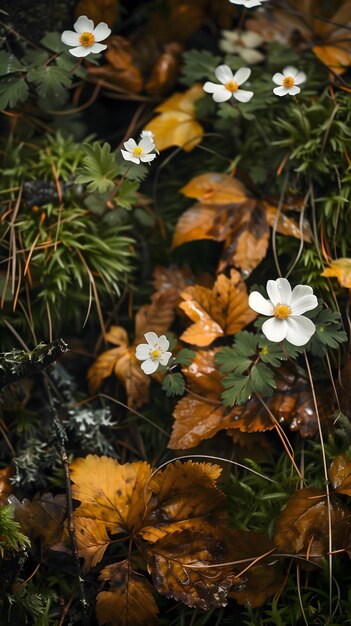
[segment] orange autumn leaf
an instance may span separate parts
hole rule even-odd
[[[134,48],[130,42],[122,36],[114,35],[109,37],[108,48],[105,54],[107,64],[99,66],[89,66],[88,70],[90,74],[104,81],[118,86],[122,90],[132,93],[139,93],[143,88],[143,78],[141,70],[136,64],[134,60]]]
[[[84,517],[103,522],[110,531],[115,533],[124,532],[134,533],[143,525],[143,518],[150,495],[150,491],[144,487],[151,473],[151,467],[145,462],[137,462],[121,465],[117,460],[104,456],[89,455],[85,458],[78,458],[73,461],[70,468],[72,483],[72,497],[82,502],[74,514],[78,517]]]
[[[245,188],[239,180],[227,175],[215,172],[210,172],[195,177],[179,190],[185,196],[199,200],[203,204],[207,203],[217,205],[244,202],[247,198],[247,194]]]
[[[234,334],[242,329],[254,320],[257,315],[248,305],[248,297],[246,285],[242,282],[240,274],[236,270],[232,270],[229,279],[223,274],[219,275],[212,289],[208,289],[199,285],[185,289],[180,295],[185,300],[179,306],[194,323],[181,334],[181,339],[188,343],[202,347],[207,346],[213,342],[216,338]]]
[[[109,585],[108,591],[101,591],[97,596],[97,615],[99,626],[156,626],[157,622],[158,609],[152,593],[152,587],[145,577],[131,570],[128,561],[125,561],[107,566],[103,569],[99,577],[99,581],[108,581]]]
[[[84,564],[82,569],[83,573],[87,573],[90,569],[99,563],[103,557],[106,550],[111,541],[107,534],[105,523],[101,521],[82,517],[75,517],[74,522],[79,557],[84,558]]]
[[[107,23],[111,28],[117,19],[119,0],[80,0],[75,7],[75,15],[77,18],[82,15],[86,15],[95,22],[95,26],[102,21]]]
[[[277,232],[286,236],[291,236],[298,239],[301,239],[301,232],[299,224],[294,218],[287,216],[282,210],[278,215],[278,207],[264,201],[262,204],[264,208],[268,224],[272,229],[276,229]],[[311,228],[308,221],[305,217],[302,224],[302,237],[304,241],[310,243],[311,241]]]
[[[321,276],[330,277],[334,277],[338,278],[340,286],[351,289],[351,258],[340,258],[331,262],[328,268],[324,269]]]
[[[168,298],[168,293],[156,292],[151,297],[151,303],[141,306],[135,316],[135,343],[139,343],[145,333],[149,331],[153,331],[158,335],[164,334],[170,327],[174,319],[175,315],[174,311],[175,307],[175,302]]]
[[[330,467],[328,472],[329,478],[334,490],[338,493],[345,494],[351,496],[351,461],[344,455],[338,455],[333,461]]]
[[[327,493],[319,489],[313,488],[304,488],[299,490],[291,496],[286,506],[277,520],[274,541],[280,552],[291,554],[309,553],[311,560],[327,555],[329,528]],[[336,545],[343,540],[337,528],[343,528],[341,524],[348,515],[348,511],[337,498],[331,497],[330,499],[333,542]]]
[[[203,127],[195,120],[195,101],[203,96],[203,90],[201,85],[196,84],[183,93],[175,93],[155,109],[158,115],[146,125],[146,130],[151,130],[154,134],[154,141],[158,150],[162,151],[172,146],[177,146],[181,147],[186,151],[190,151],[201,141],[203,133]]]
[[[160,96],[170,91],[175,84],[177,80],[180,68],[182,51],[183,51],[182,47],[177,43],[173,42],[165,45],[163,50],[153,67],[150,77],[146,85],[146,91],[153,96]]]
[[[175,461],[164,469],[156,472],[148,483],[148,487],[153,493],[148,514],[145,525],[139,534],[143,539],[153,543],[168,534],[181,531],[189,528],[194,532],[201,532],[207,529],[209,524],[223,523],[227,520],[226,505],[226,499],[223,493],[217,488],[217,481],[223,470],[218,466],[213,464]]]
[[[15,469],[10,465],[9,465],[0,470],[0,506],[8,504],[7,497],[12,493],[13,489],[10,483],[10,479],[13,475]]]

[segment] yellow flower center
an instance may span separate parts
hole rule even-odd
[[[151,357],[154,359],[156,359],[160,357],[161,355],[160,351],[156,349],[151,352]]]
[[[232,81],[228,81],[225,85],[225,87],[228,91],[232,92],[236,92],[237,91],[239,86],[238,85],[235,81],[231,80]]]
[[[133,151],[134,156],[139,156],[143,154],[143,149],[140,147],[138,146],[134,148]]]
[[[287,305],[278,303],[274,308],[274,316],[280,320],[284,320],[285,319],[291,315],[291,308]]]
[[[292,87],[294,84],[294,78],[291,76],[285,76],[283,80],[283,86],[288,89]]]
[[[95,41],[95,38],[93,34],[89,32],[85,32],[80,35],[80,41],[81,45],[85,47],[92,46]]]

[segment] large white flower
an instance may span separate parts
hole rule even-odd
[[[259,6],[261,6],[262,3],[266,1],[267,0],[229,0],[232,4],[244,6],[246,8],[251,8]]]
[[[296,85],[298,85],[306,81],[306,74],[293,67],[289,66],[283,69],[283,73],[276,73],[272,78],[273,82],[280,86],[273,89],[274,94],[279,96],[292,95],[297,95],[302,90]]]
[[[139,344],[136,349],[136,359],[143,361],[141,367],[145,374],[153,374],[158,368],[159,364],[166,366],[173,353],[168,351],[169,343],[165,335],[158,337],[156,333],[152,332],[147,332],[144,336],[147,342],[146,344]]]
[[[105,39],[111,34],[111,30],[105,22],[100,22],[95,28],[93,20],[84,15],[78,18],[74,25],[74,31],[63,31],[61,38],[62,42],[67,45],[72,47],[69,51],[74,57],[84,57],[91,53],[100,53],[108,47],[104,44],[98,43]]]
[[[292,344],[297,346],[301,346],[306,344],[315,332],[316,328],[313,322],[302,314],[317,307],[318,303],[317,299],[311,287],[306,285],[297,285],[292,291],[289,281],[283,277],[276,280],[268,280],[266,288],[270,300],[266,299],[257,291],[251,293],[249,297],[249,306],[255,311],[266,316],[272,316],[270,320],[265,321],[262,327],[262,331],[267,338],[273,342],[279,342],[285,339]]]
[[[221,34],[223,38],[219,41],[219,46],[222,51],[230,54],[234,53],[240,55],[247,64],[254,64],[264,60],[264,54],[260,51],[255,49],[263,43],[263,38],[257,33],[253,31],[236,31],[222,30]]]
[[[241,102],[248,102],[254,94],[250,91],[239,89],[240,86],[247,81],[251,73],[250,69],[245,67],[241,68],[234,74],[228,65],[221,65],[216,68],[215,73],[216,77],[221,84],[206,82],[203,87],[205,92],[213,94],[213,100],[219,104],[228,100],[233,96],[237,100]]]
[[[156,158],[156,154],[152,153],[155,148],[156,150],[154,142],[147,136],[142,138],[138,144],[131,138],[124,143],[125,150],[121,150],[122,155],[125,160],[138,164],[141,162],[150,162]]]

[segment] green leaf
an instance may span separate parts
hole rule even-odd
[[[21,71],[25,71],[25,68],[14,55],[6,52],[2,50],[0,53],[0,76],[11,74],[15,72]]]
[[[164,377],[162,384],[162,388],[166,393],[167,396],[183,395],[185,388],[185,381],[183,375],[180,373],[176,373],[172,374],[169,374]]]
[[[29,49],[22,58],[22,62],[27,68],[40,66],[47,62],[50,57],[49,53],[43,50],[37,49]]]
[[[118,193],[115,199],[117,205],[128,210],[131,210],[133,204],[136,200],[136,192],[139,187],[139,181],[131,181],[126,179],[118,186]]]
[[[116,163],[115,157],[111,150],[110,145],[106,142],[102,145],[97,141],[92,144],[84,144],[82,148],[86,155],[83,160],[83,166],[77,172],[76,182],[86,184],[89,192],[93,192],[97,191],[102,194],[113,188],[116,176],[120,173],[120,169]]]
[[[276,386],[275,381],[274,374],[273,370],[263,363],[258,363],[253,366],[250,373],[252,386],[254,392],[261,393],[265,395],[270,395],[272,391]]]
[[[36,68],[32,68],[27,75],[27,80],[35,84],[37,93],[42,100],[42,108],[51,107],[56,109],[64,104],[68,97],[67,89],[71,86],[72,78],[64,69],[60,68],[55,64],[49,64]]]
[[[235,371],[236,373],[241,374],[248,370],[252,363],[251,358],[244,357],[236,352],[235,348],[227,347],[223,347],[215,356],[215,363],[219,366],[221,373],[227,373]]]
[[[251,397],[253,389],[252,386],[251,381],[249,376],[241,376],[236,374],[232,374],[223,379],[222,384],[225,389],[221,396],[223,401],[226,406],[233,406],[236,404],[241,404],[247,401]]]
[[[194,82],[206,78],[210,80],[215,79],[214,70],[221,62],[221,57],[213,55],[212,53],[206,50],[191,50],[184,53],[183,58],[184,62],[183,75],[181,80],[183,84],[192,86]]]
[[[318,356],[324,355],[328,347],[334,349],[338,348],[339,344],[347,341],[347,335],[343,328],[342,319],[338,312],[327,309],[323,309],[318,312],[317,317],[313,320],[316,326],[316,332],[311,339],[310,344],[310,348],[312,353]]]
[[[2,78],[0,81],[0,109],[14,108],[18,102],[24,101],[28,97],[29,89],[27,84],[24,78],[14,79],[16,78]]]
[[[53,52],[58,53],[62,51],[67,51],[67,46],[61,40],[61,34],[55,30],[54,32],[50,32],[45,34],[45,36],[41,39],[40,43],[46,48]],[[74,62],[77,63],[77,61]]]
[[[185,366],[189,366],[194,360],[196,356],[196,352],[187,348],[184,348],[177,353],[175,357],[175,362],[180,365]]]

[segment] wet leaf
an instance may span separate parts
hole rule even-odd
[[[109,585],[109,590],[100,592],[97,596],[97,614],[99,626],[156,626],[157,622],[158,609],[152,593],[152,587],[145,577],[131,570],[127,560],[122,562],[110,565],[104,568],[99,577],[99,581],[108,581]]]
[[[209,524],[217,525],[226,521],[227,517],[226,509],[227,505],[225,495],[217,488],[217,481],[222,471],[219,466],[213,464],[176,461],[168,466],[162,471],[157,471],[148,483],[148,488],[152,490],[153,494],[150,504],[150,511],[144,527],[139,533],[142,538],[153,543],[167,534],[183,530],[190,529],[195,533],[205,531]]]
[[[325,268],[323,272],[322,271],[322,276],[329,277],[334,277],[338,278],[340,286],[346,288],[351,289],[351,258],[340,258],[331,262],[328,268]]]
[[[168,43],[164,48],[153,67],[150,77],[146,85],[146,91],[153,96],[160,96],[170,91],[171,88],[174,87],[178,77],[180,67],[182,50],[182,46],[176,43]]]
[[[326,554],[328,550],[328,536],[329,532],[328,507],[326,493],[319,489],[313,488],[305,488],[299,490],[291,496],[285,508],[277,519],[276,530],[274,538],[275,544],[281,552],[289,554],[307,554],[311,560],[316,559]],[[348,511],[337,498],[332,496],[330,499],[333,542],[337,547],[342,538],[334,527],[336,523],[343,521],[348,515]]]
[[[198,285],[188,288],[180,294],[184,301],[179,306],[194,323],[181,334],[181,339],[188,343],[202,347],[210,345],[216,338],[234,334],[256,319],[256,315],[248,305],[248,296],[246,286],[242,281],[238,271],[232,270],[229,279],[223,274],[218,276],[212,290]]]
[[[144,334],[149,331],[153,331],[158,335],[162,335],[168,330],[172,323],[175,315],[174,312],[175,305],[167,292],[155,292],[151,297],[151,303],[142,306],[136,314],[135,319],[135,334],[136,338],[135,343],[140,343],[141,340],[145,341],[143,337]]]
[[[144,487],[151,473],[151,467],[145,462],[135,462],[122,465],[112,458],[104,456],[89,455],[85,458],[75,459],[71,465],[72,496],[82,502],[74,514],[78,517],[84,517],[103,522],[108,530],[114,533],[126,532],[131,533],[135,532],[143,525],[143,518],[151,493]]]
[[[351,461],[344,455],[338,455],[333,461],[330,467],[328,472],[329,478],[334,490],[338,493],[345,494],[351,496]]]
[[[157,149],[161,151],[173,146],[177,146],[181,147],[186,151],[190,151],[202,140],[203,128],[195,119],[195,101],[203,96],[203,90],[201,85],[196,84],[184,93],[175,93],[154,110],[159,114],[147,124],[146,129],[152,131],[155,135],[154,139]]]
[[[301,240],[300,224],[293,218],[287,216],[282,210],[278,215],[278,208],[275,206],[267,202],[263,202],[263,205],[268,223],[271,228],[275,228],[277,232],[286,236],[291,236]],[[311,228],[309,223],[305,217],[302,224],[302,236],[304,241],[310,243],[311,241]]]
[[[247,194],[245,189],[241,182],[231,176],[215,172],[209,172],[195,177],[179,191],[185,196],[196,199],[203,204],[219,205],[233,203],[239,203],[247,200]]]

